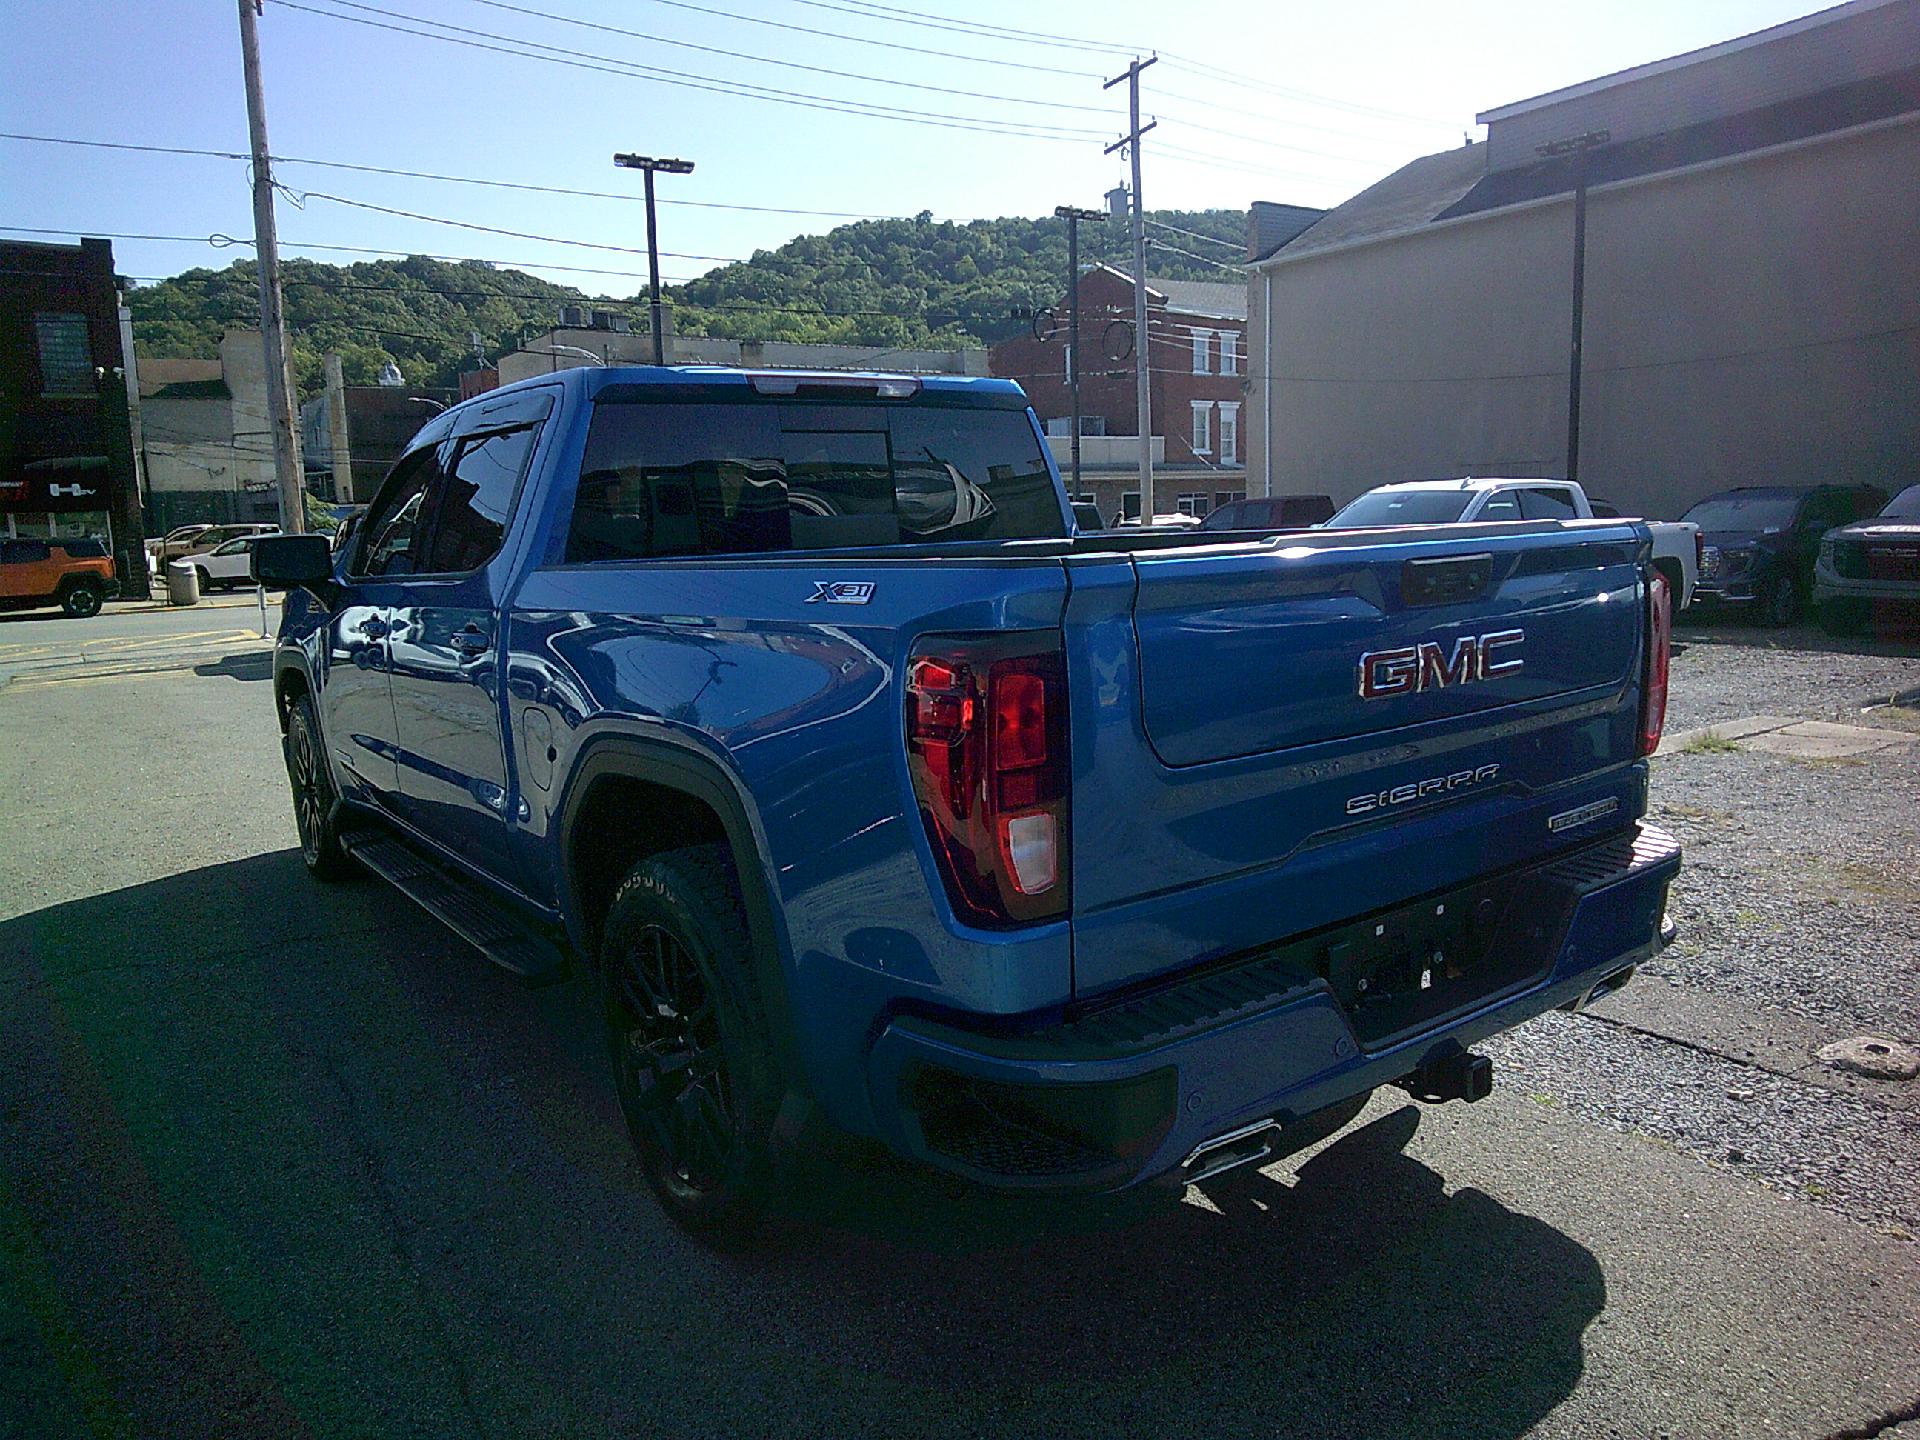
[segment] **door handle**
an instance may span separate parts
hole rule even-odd
[[[478,627],[470,625],[452,633],[449,638],[449,644],[455,650],[466,655],[475,655],[485,652],[490,646],[490,637]]]
[[[357,628],[359,634],[368,639],[384,639],[390,632],[390,625],[386,620],[377,616],[372,616],[362,621]]]

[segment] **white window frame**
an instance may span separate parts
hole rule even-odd
[[[1182,492],[1176,496],[1176,513],[1203,519],[1210,511],[1210,495],[1206,492]]]
[[[1220,363],[1219,374],[1223,376],[1237,376],[1239,372],[1238,363],[1238,333],[1229,330],[1219,332],[1220,348]]]
[[[1138,519],[1142,516],[1142,494],[1139,490],[1122,491],[1120,517]]]
[[[1196,375],[1207,375],[1212,373],[1210,355],[1213,332],[1209,330],[1196,328],[1192,332],[1192,373]]]
[[[1239,464],[1239,420],[1240,402],[1221,401],[1219,405],[1220,415],[1218,428],[1219,434],[1219,459],[1222,464]]]
[[[1212,415],[1214,401],[1192,401],[1190,405],[1192,416],[1191,449],[1196,456],[1206,456],[1212,454]]]

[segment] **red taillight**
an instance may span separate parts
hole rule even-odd
[[[1640,717],[1640,755],[1649,756],[1658,748],[1663,730],[1667,702],[1671,646],[1671,594],[1667,579],[1659,571],[1648,571],[1648,619]]]
[[[928,637],[917,646],[909,666],[905,711],[909,769],[928,836],[956,913],[973,924],[1004,926],[1054,918],[1067,912],[1067,834],[1066,695],[1063,658],[1051,634],[1020,634],[989,637]]]

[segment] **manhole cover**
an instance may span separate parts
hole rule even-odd
[[[1815,1051],[1818,1059],[1836,1067],[1874,1079],[1900,1081],[1911,1080],[1920,1075],[1920,1050],[1898,1041],[1876,1036],[1860,1036],[1826,1045]]]

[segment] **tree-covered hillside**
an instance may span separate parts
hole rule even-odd
[[[807,236],[668,290],[680,333],[744,339],[889,345],[990,343],[1020,329],[1019,308],[1054,303],[1066,283],[1067,247],[1064,221],[1011,218],[954,223],[922,217],[866,221]],[[488,357],[513,347],[523,335],[550,327],[563,303],[612,310],[644,325],[645,299],[606,300],[508,268],[414,257],[339,266],[298,258],[284,266],[286,304],[297,384],[304,394],[319,388],[323,355],[339,351],[349,383],[372,383],[390,358],[414,385],[447,385],[472,362],[475,332]],[[198,269],[128,292],[140,354],[212,358],[223,330],[257,323],[257,273],[250,259],[220,270]],[[1176,230],[1151,229],[1150,273],[1167,277],[1233,281],[1245,227],[1244,211],[1154,212],[1152,220]],[[1104,261],[1127,268],[1129,246],[1126,225],[1082,222],[1082,263]]]

